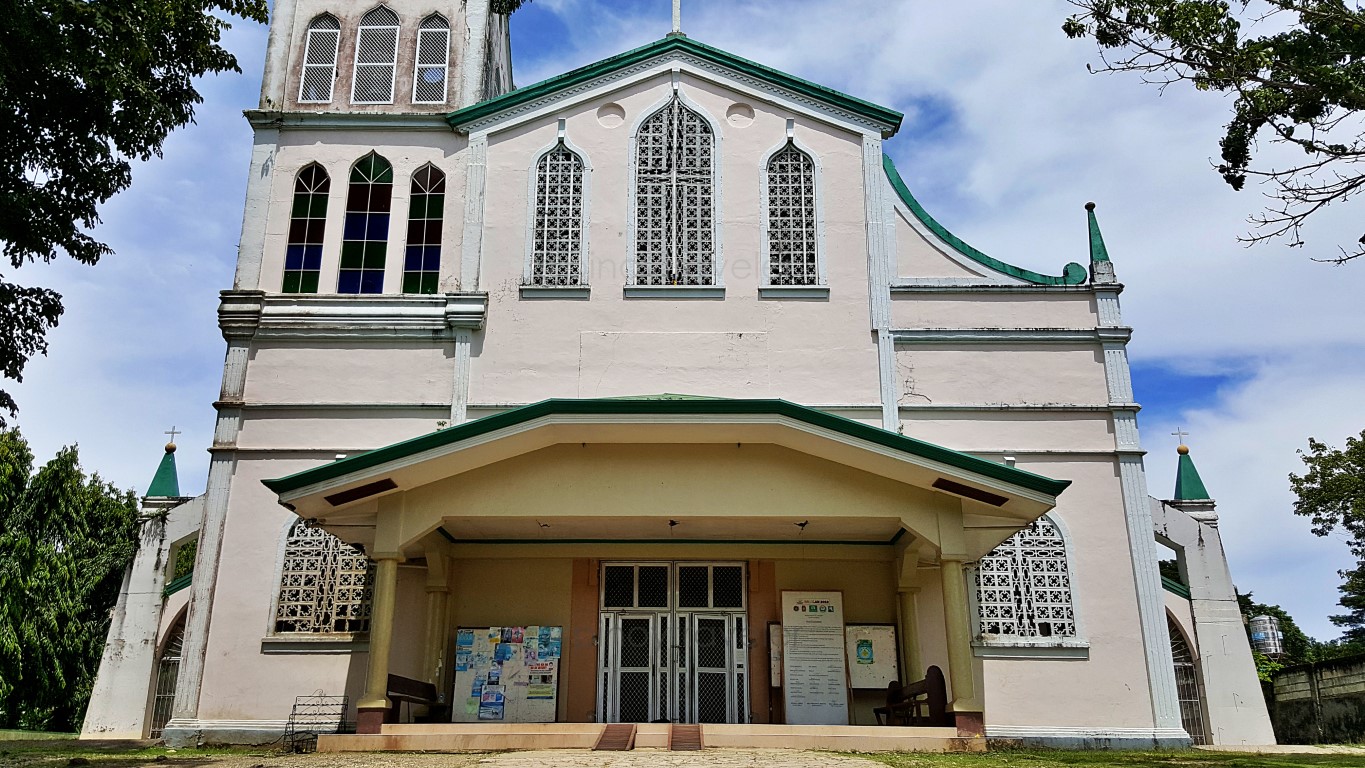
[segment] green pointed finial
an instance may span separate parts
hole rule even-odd
[[[1210,498],[1201,478],[1189,454],[1189,447],[1181,443],[1177,448],[1179,456],[1175,489],[1173,500],[1180,501],[1206,500]]]
[[[178,431],[174,428],[166,433],[170,435],[172,440],[165,445],[165,452],[147,492],[146,497],[176,498],[180,496],[178,481],[178,476],[174,454],[176,450],[176,445],[173,441]]]
[[[1084,206],[1087,212],[1091,274],[1091,283],[1115,283],[1116,279],[1113,266],[1110,260],[1095,213],[1096,203],[1089,202]]]

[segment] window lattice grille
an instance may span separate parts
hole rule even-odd
[[[1014,535],[981,560],[975,569],[975,583],[979,617],[979,632],[983,639],[1025,639],[1074,637],[1076,633],[1071,586],[1064,541],[1057,527],[1047,519],[1039,519]]]
[[[714,264],[713,132],[708,123],[697,113],[689,109],[675,96],[670,103],[643,123],[637,136],[636,198],[636,285],[715,285]]]
[[[351,171],[344,222],[343,237],[337,293],[350,294],[373,294],[382,292],[391,207],[393,172],[390,163],[382,157],[372,153],[357,162]]]
[[[301,169],[296,179],[286,250],[282,289],[284,293],[316,293],[318,288],[330,178],[322,167],[314,163]]]
[[[814,164],[813,159],[790,142],[770,159],[767,169],[769,282],[773,285],[816,285],[819,281],[817,265]]]
[[[1191,651],[1182,633],[1173,620],[1168,616],[1168,627],[1176,678],[1178,699],[1183,727],[1196,744],[1207,744],[1208,740],[1205,732],[1203,714],[1203,700],[1201,694],[1198,671]]]
[[[413,174],[409,207],[408,236],[405,253],[403,293],[433,294],[437,292],[441,252],[444,196],[447,187],[444,173],[430,165],[426,165]]]
[[[162,737],[166,725],[171,719],[180,664],[182,655],[185,619],[181,617],[172,629],[164,646],[157,665],[151,722],[149,738],[158,739]]]
[[[340,30],[339,22],[331,15],[325,14],[313,20],[309,25],[306,38],[304,60],[300,86],[299,101],[309,103],[328,103],[332,98]]]
[[[447,101],[447,78],[449,63],[449,25],[445,18],[435,13],[422,21],[418,29],[414,76],[413,103],[443,103]]]
[[[320,528],[310,528],[299,522],[292,527],[287,540],[275,624],[276,633],[332,633],[369,631],[372,567],[367,558],[336,537]]]
[[[576,286],[582,284],[581,265],[581,230],[582,226],[584,165],[580,157],[561,143],[539,159],[536,172],[536,200],[530,284],[546,286]]]
[[[362,17],[357,41],[352,99],[352,103],[391,103],[393,99],[393,87],[399,29],[397,15],[383,7],[368,12]]]

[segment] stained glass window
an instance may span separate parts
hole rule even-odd
[[[362,16],[358,32],[353,81],[352,103],[392,103],[399,25],[398,15],[381,5]]]
[[[449,62],[450,32],[447,20],[439,14],[433,14],[422,21],[419,27],[416,46],[416,62],[414,70],[413,103],[443,103],[447,101],[447,77]]]
[[[581,237],[582,233],[584,165],[582,159],[562,142],[539,159],[536,170],[535,211],[533,225],[533,248],[529,284],[544,286],[576,286],[582,284],[581,265]]]
[[[770,159],[767,169],[768,238],[769,284],[774,285],[817,285],[819,281],[816,257],[815,172],[813,159],[790,142]]]
[[[282,291],[286,293],[316,293],[318,289],[330,178],[320,165],[313,163],[300,170],[296,178],[284,266]]]
[[[306,38],[299,97],[301,103],[326,103],[332,100],[340,27],[337,19],[329,14],[323,14],[310,22]]]
[[[278,633],[335,633],[368,631],[373,574],[370,561],[351,546],[321,528],[310,527],[300,521],[291,526],[286,543],[274,629]]]
[[[351,170],[344,222],[338,293],[369,294],[382,292],[391,206],[393,172],[390,163],[379,155],[371,153],[356,163]]]
[[[444,195],[446,187],[445,175],[430,164],[417,170],[412,179],[407,238],[402,289],[404,293],[432,294],[437,292],[441,252]]]
[[[978,629],[981,640],[992,641],[1055,639],[1075,637],[1076,627],[1065,543],[1056,525],[1044,517],[1028,525],[980,560],[974,571],[979,623]]]
[[[714,256],[713,130],[702,116],[687,108],[676,95],[665,107],[644,121],[637,133],[635,283],[641,285],[715,285]]]

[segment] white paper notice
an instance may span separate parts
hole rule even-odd
[[[808,725],[845,725],[849,723],[844,626],[841,593],[782,591],[783,683],[786,723]]]

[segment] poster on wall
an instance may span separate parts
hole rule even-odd
[[[801,725],[849,725],[849,691],[846,663],[842,592],[782,591],[782,640],[784,708],[786,723]]]
[[[845,630],[845,642],[848,665],[850,687],[854,689],[878,689],[885,690],[892,681],[899,680],[898,659],[895,626],[887,624],[868,624],[864,625],[846,625]]]
[[[556,721],[559,664],[562,646],[562,626],[521,626],[517,627],[462,627],[457,630],[455,648],[455,671],[452,722],[494,721],[516,723],[547,723]]]

